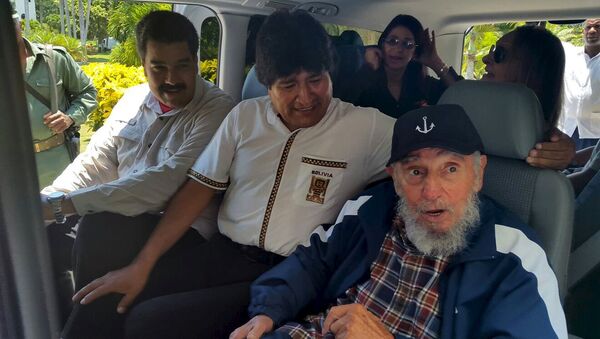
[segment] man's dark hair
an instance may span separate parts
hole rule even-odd
[[[333,65],[333,53],[330,39],[320,23],[305,11],[296,11],[278,10],[269,16],[263,24],[257,36],[256,49],[256,70],[259,81],[269,87],[279,78],[288,76],[302,70],[309,72],[319,73],[323,71],[331,72]]]
[[[136,46],[138,54],[143,62],[146,54],[147,42],[150,40],[162,43],[167,43],[186,42],[190,52],[193,56],[197,55],[199,44],[198,34],[193,24],[184,16],[178,13],[167,11],[155,11],[144,16],[136,26]]]

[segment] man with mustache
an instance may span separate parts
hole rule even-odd
[[[90,269],[80,281],[88,284],[76,293],[74,299],[91,320],[81,327],[80,338],[104,332],[104,337],[116,338],[124,334],[130,338],[224,338],[244,319],[249,299],[249,286],[254,279],[289,255],[300,244],[305,242],[317,225],[332,223],[345,201],[360,192],[369,183],[384,178],[394,120],[374,109],[357,107],[332,97],[331,71],[333,66],[333,52],[330,39],[322,25],[307,12],[280,10],[270,15],[262,25],[256,41],[256,67],[259,80],[267,86],[270,95],[240,102],[228,115],[210,143],[188,172],[189,179],[172,199],[160,223],[147,234],[145,243],[125,244],[135,254],[114,261],[111,267],[95,264],[106,255],[99,250],[82,264]],[[171,263],[162,255],[178,248],[193,221],[220,192],[224,192],[218,219],[219,231],[204,244],[202,253],[187,255],[193,262],[187,263],[185,281],[180,290],[164,289],[164,295],[150,299],[147,293],[167,278],[163,267]],[[86,232],[82,225],[76,244],[98,243],[94,231]],[[125,322],[125,331],[114,329]]]
[[[136,27],[137,47],[148,83],[128,89],[115,107],[103,126],[93,136],[86,150],[75,159],[52,184],[41,191],[44,219],[58,221],[49,226],[52,257],[57,275],[69,270],[75,227],[71,230],[78,216],[83,216],[80,225],[90,228],[116,227],[97,242],[103,244],[107,261],[124,253],[117,251],[119,243],[134,243],[139,236],[134,226],[156,223],[169,198],[185,180],[187,171],[208,143],[224,118],[234,105],[233,100],[219,88],[201,78],[198,72],[198,35],[192,23],[182,15],[167,11],[156,11],[145,16]],[[216,229],[217,199],[195,223],[198,232],[192,230],[185,236],[190,245],[201,243],[208,232]],[[74,276],[85,275],[85,269],[75,262]],[[63,223],[63,216],[72,214],[77,215],[67,223]],[[87,249],[75,248],[75,254]],[[69,302],[73,292],[71,287]]]
[[[487,161],[480,137],[462,108],[456,105],[437,105],[414,110],[399,118],[395,125],[391,153],[387,170],[394,180],[376,186],[346,203],[335,224],[328,228],[319,228],[311,237],[309,247],[300,247],[283,262],[257,279],[251,287],[250,321],[233,332],[229,338],[437,338],[481,338],[504,337],[545,338],[567,338],[565,318],[560,304],[557,281],[533,231],[509,212],[488,198],[479,194]]]

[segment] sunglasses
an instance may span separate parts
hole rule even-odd
[[[417,47],[418,46],[414,41],[408,40],[401,40],[397,38],[391,37],[387,37],[389,38],[384,39],[384,43],[391,47],[395,47],[400,46],[407,50],[411,50]]]
[[[504,47],[496,45],[492,45],[490,49],[489,54],[491,54],[495,63],[499,64],[505,61],[507,57],[507,51]]]

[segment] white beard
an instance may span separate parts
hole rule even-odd
[[[447,232],[441,233],[430,231],[430,227],[417,221],[418,210],[424,209],[419,206],[415,207],[416,211],[412,210],[401,195],[397,207],[397,214],[404,222],[407,237],[418,250],[427,255],[436,256],[450,256],[462,250],[467,247],[467,237],[474,228],[478,226],[480,218],[479,211],[479,200],[476,192],[473,192],[470,196],[465,207],[463,215]],[[444,206],[450,213],[455,213],[451,208]]]

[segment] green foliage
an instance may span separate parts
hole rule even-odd
[[[136,66],[141,64],[135,47],[135,26],[145,15],[153,11],[160,10],[171,10],[173,5],[167,4],[143,3],[124,2],[120,2],[114,10],[110,14],[108,22],[108,34],[122,43],[113,49],[113,53],[111,53],[111,61],[122,63],[129,66]]]
[[[112,0],[92,0],[90,12],[90,19],[88,36],[90,40],[100,41],[103,39],[108,37],[107,27],[108,25],[109,16],[112,12],[113,6],[115,8],[116,2]]]
[[[64,47],[75,60],[79,62],[85,62],[87,59],[85,48],[82,47],[79,40],[53,31],[47,24],[42,24],[34,20],[30,21],[31,31],[27,34],[23,34],[27,39],[32,42],[46,44],[50,44]]]
[[[485,66],[482,60],[483,57],[488,54],[490,47],[495,44],[500,37],[519,26],[524,25],[523,21],[518,23],[512,23],[490,24],[474,26],[469,33],[465,36],[463,52],[464,51],[462,67],[462,75],[469,79],[479,79],[485,72]],[[557,25],[549,23],[545,23],[545,27],[558,37],[562,41],[569,42],[576,46],[581,46],[583,45],[581,24],[565,25]]]
[[[48,14],[44,19],[44,23],[48,25],[52,30],[56,32],[60,32],[60,15],[57,13],[51,13],[53,14]]]
[[[581,24],[563,25],[557,25],[549,23],[545,27],[553,33],[562,41],[568,42],[576,46],[583,46],[583,38],[582,40],[583,27]]]
[[[522,24],[518,23],[502,23],[500,24],[489,24],[474,26],[465,37],[464,41],[462,71],[462,75],[469,79],[479,79],[485,72],[485,65],[481,59],[486,55],[487,55],[492,45],[494,45],[500,37]]]
[[[218,72],[218,61],[215,57],[215,59],[208,60],[204,60],[200,62],[200,71],[201,75],[204,79],[216,84],[216,80]]]
[[[220,26],[218,21],[216,17],[210,17],[203,21],[201,28],[200,47],[200,54],[201,60],[207,60],[214,59],[218,58],[219,38],[220,34]]]
[[[98,103],[98,108],[89,115],[87,124],[94,131],[100,128],[103,124],[105,120],[111,113],[113,108],[121,97],[126,89],[146,81],[142,67],[130,67],[119,64],[111,63],[90,63],[90,64],[82,66],[82,70],[93,80],[94,85],[98,91],[97,99]]]
[[[110,57],[111,62],[123,64],[129,66],[140,66],[141,64],[140,58],[138,56],[135,43],[135,38],[129,38],[114,47],[111,52]]]

